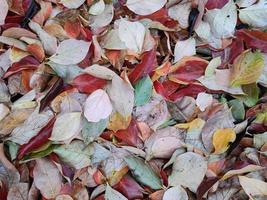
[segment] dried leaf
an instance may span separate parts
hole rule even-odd
[[[29,188],[28,183],[19,183],[15,185],[14,185],[10,188],[8,193],[7,200],[27,200],[28,192]]]
[[[137,106],[141,106],[147,103],[152,95],[152,85],[153,85],[151,80],[149,76],[147,76],[145,77],[137,82],[138,83],[134,86],[135,88],[135,105]]]
[[[149,15],[159,10],[164,6],[167,1],[165,0],[146,0],[145,2],[140,0],[127,0],[126,5],[130,10],[139,15]]]
[[[4,25],[5,23],[5,19],[8,13],[8,2],[5,0],[1,0],[0,2],[1,6],[0,11],[0,25]]]
[[[107,184],[105,194],[105,199],[108,200],[127,200],[127,198],[117,191],[113,189]]]
[[[66,7],[70,9],[72,9],[80,7],[85,1],[86,0],[60,0],[60,4],[61,3]]]
[[[213,137],[213,145],[215,149],[214,154],[220,154],[225,152],[228,148],[230,143],[234,142],[235,138],[236,140],[236,135],[233,129],[229,128],[224,128],[226,129],[219,129],[214,132]]]
[[[189,39],[182,41],[177,41],[176,45],[175,46],[174,53],[175,59],[174,57],[174,62],[176,62],[180,61],[183,57],[188,56],[192,56],[196,54],[196,42],[194,38],[189,38]]]
[[[267,183],[263,181],[257,179],[251,178],[249,178],[245,176],[238,176],[240,184],[246,193],[251,199],[253,195],[254,196],[258,196],[256,195],[262,196],[266,196],[267,194]]]
[[[188,197],[186,192],[182,187],[178,185],[179,186],[177,186],[170,188],[166,191],[165,192],[163,196],[162,200],[188,200]]]

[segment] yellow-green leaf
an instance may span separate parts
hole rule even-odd
[[[248,51],[245,51],[235,59],[233,66],[232,72],[232,76],[231,85],[235,87],[242,85],[250,84],[256,82],[260,76],[263,70],[264,64],[264,60],[262,54],[259,52],[253,52],[250,50],[246,50]]]
[[[231,128],[227,128],[223,129],[218,129],[213,135],[213,145],[215,149],[214,154],[219,154],[223,153],[228,149],[229,145],[229,143],[234,141],[236,139],[236,135],[233,129]]]

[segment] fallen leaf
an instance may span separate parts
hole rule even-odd
[[[90,94],[89,96],[86,100],[84,108],[84,115],[89,122],[98,122],[102,119],[106,119],[112,112],[112,105],[110,101],[109,97],[105,91],[101,89],[99,89]]]
[[[267,194],[267,183],[261,180],[256,179],[252,178],[249,178],[245,176],[238,176],[240,184],[247,195],[251,198],[254,196],[266,196]]]
[[[8,193],[7,200],[26,200],[27,198],[29,188],[28,183],[19,183],[15,185],[14,185],[10,188]]]
[[[147,76],[142,79],[138,81],[134,87],[135,87],[135,105],[137,106],[141,106],[147,103],[149,100],[152,94],[152,85],[153,85],[151,80],[149,76]]]
[[[191,3],[189,2],[183,2],[169,8],[168,10],[168,14],[170,17],[171,18],[178,21],[180,26],[184,29],[188,28],[189,25],[188,20],[191,9]]]
[[[0,25],[4,25],[5,23],[5,19],[8,13],[8,2],[5,0],[1,0],[0,2],[1,6],[0,13]]]
[[[227,172],[223,175],[222,180],[225,180],[232,177],[233,176],[239,175],[252,172],[260,170],[262,170],[265,168],[257,165],[251,165],[253,164],[246,166],[240,169],[232,170],[231,170]]]
[[[10,112],[9,108],[4,104],[2,102],[0,105],[0,121],[2,121]]]
[[[214,154],[220,154],[225,152],[228,148],[230,143],[232,142],[236,139],[236,135],[233,129],[229,128],[224,128],[226,129],[219,129],[214,132],[213,137],[213,145],[215,149]]]
[[[60,0],[60,4],[61,3],[66,7],[70,9],[74,9],[79,7],[86,1],[84,0]]]
[[[145,2],[140,0],[127,0],[126,5],[130,10],[139,15],[149,15],[159,10],[164,6],[167,1],[165,0],[146,0]]]
[[[127,200],[127,198],[117,191],[113,189],[107,184],[105,194],[105,200]]]
[[[90,16],[89,21],[89,23],[90,27],[94,28],[98,28],[106,26],[110,24],[114,16],[114,9],[113,4],[106,4],[105,7],[104,11],[100,14],[98,15],[94,15]]]
[[[176,45],[175,43],[174,56],[175,56],[174,61],[175,63],[181,60],[183,57],[188,56],[192,56],[196,54],[196,42],[194,38],[189,38],[189,39],[182,41],[177,41]]]
[[[89,49],[91,43],[90,42],[86,42],[82,40],[70,39],[69,39],[61,42],[56,50],[55,54],[50,57],[49,59],[54,62],[58,64],[66,65],[77,64],[83,60],[86,56]]]
[[[173,187],[168,189],[169,190],[166,190],[163,196],[162,200],[188,200],[188,197],[186,192],[182,187],[178,185],[178,186]]]
[[[129,157],[125,157],[124,159],[134,176],[137,180],[138,181],[143,184],[148,186],[153,189],[161,189],[162,185],[159,177],[158,176],[149,165],[145,163],[142,159],[134,157],[135,156],[127,156]]]
[[[95,3],[91,6],[89,10],[89,14],[93,15],[97,15],[101,14],[104,10],[105,8],[105,4],[104,0],[99,0],[99,1]]]
[[[49,160],[45,158],[41,158],[43,159],[38,159],[36,160],[36,164],[33,170],[33,174],[34,182],[36,186],[40,191],[43,196],[48,199],[54,198],[60,193],[62,182],[62,177],[57,167]]]
[[[181,185],[185,187],[188,187],[192,192],[196,192],[198,187],[202,181],[206,173],[207,169],[207,162],[205,158],[195,153],[189,152],[182,154],[177,157],[173,165],[173,169],[171,174],[168,179],[170,185],[173,186]]]
[[[199,93],[196,99],[196,104],[201,111],[205,111],[206,108],[212,104],[213,100],[213,98],[211,94],[207,94],[207,93],[202,92],[200,93]]]
[[[48,140],[60,142],[65,141],[71,138],[77,134],[78,134],[80,130],[81,118],[81,113],[79,112],[72,112],[68,113],[64,113],[58,116],[54,124],[53,130],[50,138]]]
[[[109,119],[109,123],[107,127],[108,129],[113,131],[115,132],[121,129],[127,129],[127,128],[129,125],[131,121],[131,116],[125,117],[123,117],[120,113],[116,112],[112,114],[111,115]]]
[[[89,166],[91,162],[90,157],[91,157],[93,152],[93,148],[91,146],[87,146],[81,141],[76,140],[68,144],[60,146],[59,147],[54,149],[53,152],[54,152],[58,155],[61,160],[72,167],[73,167],[76,169],[80,169]]]

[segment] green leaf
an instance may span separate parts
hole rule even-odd
[[[255,148],[260,149],[267,141],[267,132],[265,132],[261,134],[254,134],[253,137],[253,141],[254,147],[257,147]]]
[[[249,84],[254,83],[257,81],[261,74],[263,70],[264,66],[264,59],[261,53],[257,51],[258,52],[253,52],[250,50],[246,50],[248,51],[245,51],[236,58],[233,64],[231,85],[235,87],[237,87],[241,85],[245,85]]]
[[[12,161],[16,159],[14,158],[16,158],[19,147],[19,145],[11,141],[6,141],[6,143],[8,146],[10,156]]]
[[[158,190],[156,189],[161,189],[162,187],[161,181],[158,175],[154,172],[152,168],[141,159],[133,156],[128,156],[124,158],[124,159],[134,176],[139,182],[153,189]]]
[[[141,106],[147,103],[149,100],[152,94],[152,88],[153,84],[149,76],[147,76],[139,80],[135,86],[135,105],[137,106]]]
[[[93,153],[93,147],[91,146],[87,146],[81,141],[76,140],[69,144],[59,146],[58,148],[54,149],[53,153],[54,152],[59,156],[62,161],[75,168],[76,169],[80,169],[84,167],[89,166],[91,162],[91,157]]]
[[[234,118],[239,121],[243,120],[245,116],[245,109],[243,104],[240,100],[236,99],[232,100],[231,99],[228,103],[228,104],[231,108],[231,111]]]
[[[37,152],[30,153],[30,154],[25,156],[20,162],[21,163],[23,163],[33,160],[40,158],[42,158],[46,156],[51,154],[55,148],[56,148],[60,145],[49,145],[47,148],[41,151]]]
[[[256,83],[251,83],[253,84],[250,84],[242,86],[242,89],[247,96],[246,95],[243,99],[244,104],[249,107],[255,106],[258,101],[259,97],[259,92],[260,92],[258,87]]]
[[[98,122],[89,122],[84,118],[83,120],[82,135],[83,138],[85,143],[88,144],[95,140],[95,139],[101,135],[101,134],[106,128],[108,124],[108,118],[104,119],[102,119]]]

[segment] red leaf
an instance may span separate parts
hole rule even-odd
[[[216,8],[220,9],[221,8],[227,3],[228,3],[229,0],[208,0],[208,1],[205,6],[208,10],[214,9]]]
[[[145,76],[151,73],[155,68],[157,64],[156,59],[156,52],[153,48],[153,50],[146,52],[143,55],[141,62],[135,66],[134,70],[129,74],[129,79],[133,85],[134,84],[138,81],[138,80],[144,76]]]
[[[181,85],[172,81],[168,80],[166,80],[162,82],[162,84],[168,96],[174,93],[175,91],[181,87]]]
[[[4,77],[5,78],[6,78],[17,73],[22,71],[23,70],[33,70],[37,69],[40,63],[33,57],[31,56],[26,56],[19,61],[12,64],[10,68],[5,72]]]
[[[263,52],[267,53],[267,33],[259,30],[248,30],[242,29],[237,31],[237,37],[244,40],[247,48],[255,48],[259,49]]]
[[[206,90],[206,88],[200,85],[191,84],[179,90],[171,95],[170,96],[169,98],[173,101],[175,101],[180,98],[184,96],[190,96],[195,98],[198,94],[198,93],[203,92],[207,91]]]
[[[140,138],[138,137],[139,133],[139,130],[136,122],[133,118],[128,128],[124,130],[120,130],[114,133],[114,134],[116,137],[124,142],[129,145],[137,147],[138,146],[142,143]]]
[[[63,87],[63,83],[64,83],[62,79],[63,78],[58,78],[55,82],[51,87],[44,98],[43,97],[41,101],[40,102],[40,110],[39,110],[40,112],[43,111],[46,106],[60,93]]]
[[[190,82],[195,80],[201,76],[204,75],[206,67],[207,67],[208,63],[206,60],[198,58],[199,57],[189,57],[191,58],[187,58],[183,59],[176,64],[172,67],[173,69],[171,73],[169,75],[169,79],[176,82],[177,80],[177,82],[181,81]]]
[[[168,99],[169,96],[166,90],[162,84],[162,83],[158,81],[154,81],[153,85],[155,90],[157,90],[155,91],[166,99]]]
[[[80,91],[78,92],[87,93],[91,93],[98,89],[103,88],[107,83],[107,81],[106,80],[95,77],[88,74],[81,74],[74,79],[71,84],[72,85]]]
[[[33,44],[29,44],[27,47],[27,51],[33,55],[39,62],[42,62],[43,61],[45,57],[45,53],[43,48],[41,48],[43,47],[35,43]]]
[[[17,157],[19,160],[23,158],[23,156],[42,146],[47,143],[49,138],[51,135],[54,123],[56,118],[54,116],[48,123],[48,124],[41,129],[37,135],[31,138],[29,142],[20,146]]]
[[[130,200],[133,199],[143,199],[143,195],[142,193],[143,189],[142,188],[134,179],[127,175],[125,175],[120,181],[119,183],[114,186],[114,190],[115,189],[121,193]]]
[[[64,25],[64,28],[65,30],[68,35],[69,36],[73,38],[77,38],[80,34],[81,30],[81,24],[79,20],[74,21],[76,22],[68,21],[66,21]]]
[[[203,180],[199,186],[196,193],[197,197],[198,200],[201,200],[205,193],[220,179],[217,177],[208,177],[208,178]]]

